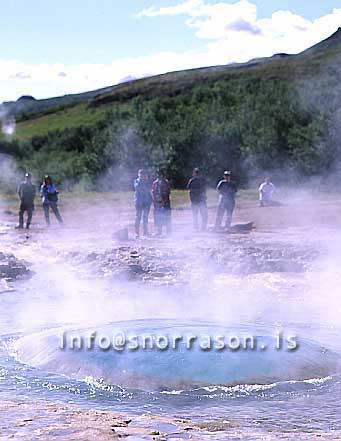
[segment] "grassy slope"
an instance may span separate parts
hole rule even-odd
[[[19,122],[16,127],[16,139],[28,139],[34,136],[47,134],[49,131],[62,130],[67,128],[71,128],[83,126],[90,126],[102,120],[107,110],[105,106],[89,109],[86,101],[85,103],[81,103],[75,106],[71,106],[63,110],[57,111],[52,113],[48,112],[42,114],[34,118]]]
[[[340,32],[338,32],[328,40],[328,44],[323,42],[299,55],[286,57],[282,59],[274,58],[261,63],[251,62],[246,65],[232,66],[221,66],[169,73],[126,83],[113,87],[111,91],[98,96],[93,92],[94,98],[89,99],[89,94],[85,93],[83,102],[76,104],[65,105],[63,110],[51,108],[38,113],[31,113],[26,120],[18,121],[16,135],[17,139],[26,139],[52,131],[83,126],[90,126],[104,118],[106,111],[114,106],[121,106],[129,103],[133,98],[138,97],[145,100],[160,96],[176,96],[201,85],[211,84],[220,81],[238,80],[242,81],[274,79],[279,79],[298,84],[315,78],[321,78],[335,74],[338,78],[341,73],[341,43]]]

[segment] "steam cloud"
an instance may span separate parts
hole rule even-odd
[[[0,153],[0,188],[6,191],[16,191],[17,185],[20,180],[21,175],[14,160],[8,155]]]
[[[0,120],[2,133],[7,136],[11,136],[15,134],[16,128],[16,123],[14,118],[9,116],[3,105],[0,105]]]

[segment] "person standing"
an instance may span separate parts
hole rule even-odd
[[[40,188],[40,192],[42,200],[45,218],[47,226],[50,226],[50,222],[49,209],[51,208],[57,219],[60,225],[63,225],[63,221],[61,216],[57,205],[58,203],[58,192],[52,181],[52,179],[49,175],[45,175],[44,181]]]
[[[232,181],[231,175],[231,171],[225,171],[223,177],[225,178],[219,182],[216,188],[219,193],[219,199],[216,218],[215,227],[218,231],[221,227],[223,217],[226,211],[226,228],[229,228],[231,225],[233,213],[235,205],[235,198],[237,190],[236,183]]]
[[[205,231],[207,227],[207,208],[206,183],[205,178],[201,176],[199,168],[195,168],[191,177],[187,185],[187,190],[188,190],[191,203],[193,218],[193,223],[195,231],[199,231],[199,225],[198,218],[200,212],[201,220],[201,230]]]
[[[28,171],[25,175],[25,179],[20,185],[18,189],[18,194],[20,199],[19,218],[19,224],[16,228],[20,229],[24,228],[24,216],[25,210],[27,213],[26,229],[29,229],[32,219],[34,208],[34,201],[36,193],[36,188],[32,181],[32,175]]]
[[[134,202],[136,211],[135,224],[135,230],[136,238],[139,238],[141,218],[143,222],[143,232],[144,236],[149,236],[148,227],[148,219],[151,205],[152,201],[151,189],[152,189],[151,183],[147,174],[142,168],[138,172],[138,176],[134,182]]]
[[[273,196],[276,191],[276,189],[274,185],[271,181],[269,177],[267,177],[264,182],[260,185],[259,190],[259,201],[260,207],[275,205],[277,204],[273,201]]]
[[[171,189],[169,181],[165,178],[163,172],[159,171],[157,178],[152,185],[152,195],[154,207],[154,222],[158,236],[161,236],[163,227],[164,225],[166,228],[167,234],[171,234],[171,206],[170,199]]]

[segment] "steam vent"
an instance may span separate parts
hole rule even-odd
[[[0,440],[43,441],[143,441],[334,441],[341,440],[341,62],[341,1],[299,2],[299,7],[288,1],[230,0],[99,1],[55,2],[11,0],[2,4],[1,19],[12,26],[1,26],[0,88],[3,101],[0,110]]]

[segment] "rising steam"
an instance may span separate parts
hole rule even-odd
[[[6,110],[3,105],[0,105],[0,120],[2,133],[6,136],[11,136],[15,134],[16,130],[16,123],[15,118],[11,117],[8,115]]]

